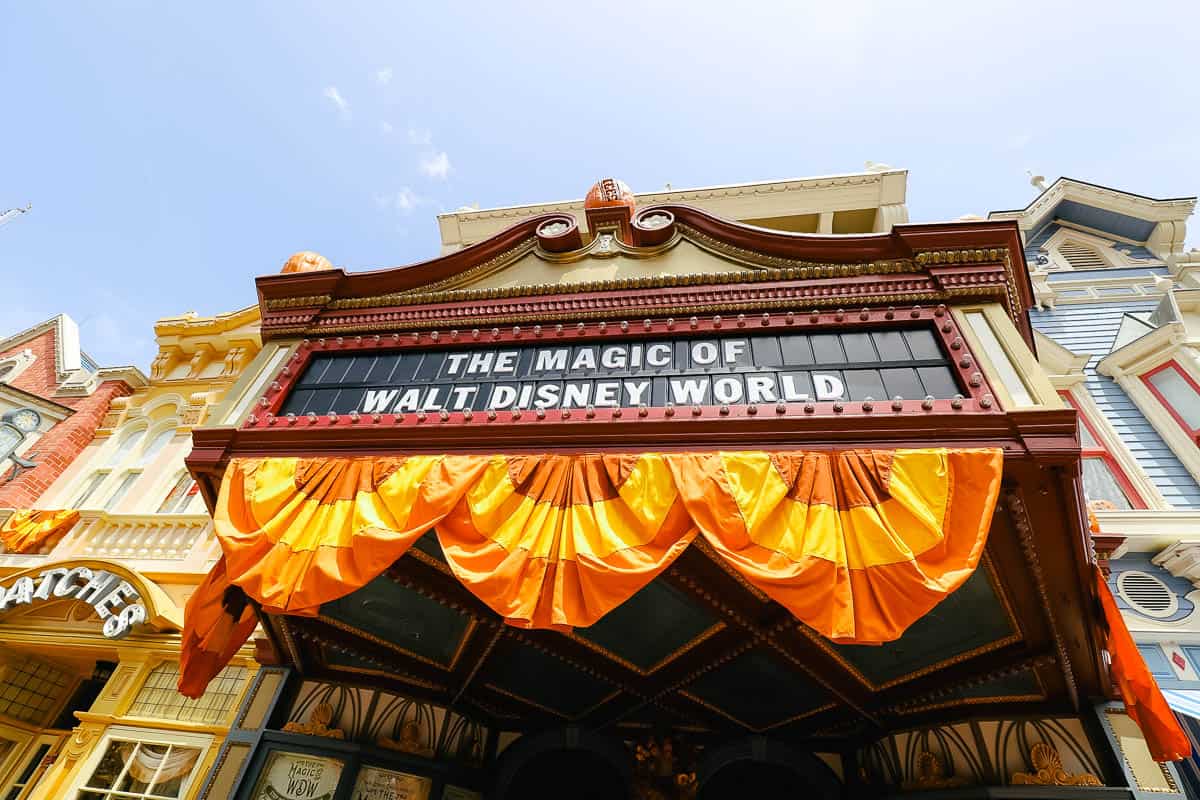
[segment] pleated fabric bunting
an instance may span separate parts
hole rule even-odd
[[[80,512],[76,510],[17,510],[0,527],[0,541],[10,553],[23,554],[36,552],[42,544],[60,538],[76,524],[80,518]]]
[[[429,529],[434,527],[451,570],[470,591],[514,626],[565,629],[591,625],[651,581],[700,534],[733,569],[823,635],[844,643],[890,642],[968,578],[981,558],[1000,485],[1003,457],[998,449],[941,449],[547,455],[434,455],[403,458],[235,459],[227,469],[213,519],[225,555],[222,575],[215,573],[202,589],[212,598],[234,585],[269,612],[314,615],[322,604],[351,593],[379,575]],[[250,634],[248,629],[236,645],[219,642],[218,630],[241,636],[242,626],[218,626],[219,615],[192,615],[189,604],[184,646],[231,656]],[[192,658],[193,675],[184,667],[180,688],[201,689],[229,658]]]

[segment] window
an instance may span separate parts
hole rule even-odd
[[[17,777],[9,786],[5,800],[18,800],[26,788],[36,783],[48,765],[44,762],[52,746],[52,742],[42,741],[37,747]]]
[[[120,798],[127,800],[182,798],[198,764],[203,748],[181,743],[143,741],[113,737],[108,742],[105,750],[76,796],[77,800],[104,800]]]
[[[1200,386],[1175,361],[1171,361],[1142,376],[1143,382],[1175,420],[1188,434],[1192,440],[1200,443]]]
[[[103,506],[109,512],[116,508],[132,486],[144,472],[144,468],[152,462],[175,436],[175,430],[172,425],[156,434],[138,454],[134,467],[123,472],[118,483],[109,495]],[[123,463],[128,459],[133,450],[133,444],[127,446],[127,442],[135,443],[145,437],[138,435],[130,435],[123,440],[113,458],[109,463],[113,466]]]
[[[3,675],[0,687],[0,714],[19,721],[40,725],[69,692],[71,680],[66,672],[36,660],[27,657],[9,663]]]
[[[137,464],[144,467],[152,462],[171,440],[175,435],[175,429],[172,427],[158,433],[150,443],[143,450],[139,456]]]
[[[1145,503],[1138,494],[1114,456],[1104,445],[1095,426],[1069,392],[1061,392],[1063,400],[1078,412],[1084,491],[1085,497],[1090,508],[1125,510],[1147,507]]]
[[[244,667],[232,666],[225,667],[210,683],[203,696],[195,700],[188,699],[178,692],[179,664],[167,663],[154,668],[147,677],[127,713],[133,716],[213,724],[221,723],[239,700],[246,680],[247,671]]]
[[[141,440],[144,433],[144,428],[136,431],[132,431],[124,435],[105,463],[106,466],[111,467],[119,465],[125,462],[130,454],[135,448]]]
[[[156,513],[186,513],[195,498],[199,496],[199,489],[198,485],[187,472],[183,470],[176,480],[158,508]]]
[[[80,492],[77,496],[71,507],[76,509],[84,507],[87,502],[99,487],[109,473],[107,470],[93,472],[89,475]]]
[[[1036,405],[1025,384],[1009,356],[983,313],[978,311],[968,311],[965,316],[971,328],[979,339],[984,353],[991,362],[1001,383],[1011,396],[1014,404],[1018,407],[1027,407]]]
[[[138,444],[142,440],[145,428],[125,433],[116,446],[104,460],[101,468],[95,470],[87,476],[71,507],[76,508],[88,507],[90,500],[93,507],[99,505],[106,509],[110,509],[120,500],[120,496],[128,489],[132,481],[128,480],[128,473],[122,477],[121,485],[102,504],[98,502],[101,498],[96,493],[112,474],[114,468],[126,462]]]
[[[104,504],[103,508],[107,511],[112,511],[128,491],[131,486],[141,475],[143,471],[139,470],[128,470],[124,472],[119,483],[110,495]]]

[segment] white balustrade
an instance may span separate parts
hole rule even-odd
[[[7,553],[0,544],[0,566],[29,567],[48,561],[58,561],[70,558],[93,558],[135,562],[139,569],[151,568],[190,571],[182,562],[205,562],[214,559],[213,548],[212,520],[205,514],[115,514],[103,511],[82,511],[80,521],[51,548],[43,548],[44,552],[25,554]],[[11,514],[10,510],[0,508],[0,525]]]
[[[182,560],[188,557],[196,543],[211,533],[211,520],[205,514],[114,514],[85,512],[72,535],[71,551],[77,556],[100,558],[148,560]]]

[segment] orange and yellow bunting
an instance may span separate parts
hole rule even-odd
[[[25,554],[34,552],[44,543],[60,538],[76,524],[81,516],[78,510],[21,510],[13,513],[0,528],[0,540],[10,553]]]
[[[544,455],[432,455],[403,458],[235,459],[228,468],[215,512],[215,529],[225,554],[222,576],[208,591],[234,585],[269,612],[312,615],[325,603],[361,588],[403,555],[420,535],[434,527],[451,570],[469,590],[514,626],[561,629],[591,625],[648,583],[700,535],[740,574],[823,635],[842,642],[869,643],[892,640],[970,577],[981,556],[999,489],[1003,457],[998,449],[881,450]],[[185,638],[211,653],[235,652],[204,633],[188,638],[193,625],[190,605]],[[200,674],[222,661],[195,659]],[[191,687],[208,682],[184,675]]]

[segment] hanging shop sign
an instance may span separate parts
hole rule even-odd
[[[683,339],[627,340],[580,344],[554,343],[416,351],[315,353],[282,405],[279,414],[396,414],[437,411],[664,407],[670,405],[702,406],[925,398],[950,399],[960,391],[945,352],[929,327],[833,333],[749,335]]]
[[[146,622],[147,614],[138,592],[130,583],[119,576],[104,570],[96,570],[86,567],[61,567],[44,570],[37,579],[30,577],[19,578],[10,585],[0,590],[0,611],[56,600],[71,598],[89,604],[103,622],[103,633],[107,638],[120,639],[128,635],[133,626]]]
[[[252,800],[333,800],[345,763],[338,759],[321,757],[300,753],[272,751],[252,794]]]
[[[363,767],[358,774],[354,789],[351,794],[351,800],[429,800],[432,784],[431,778],[375,767]]]

